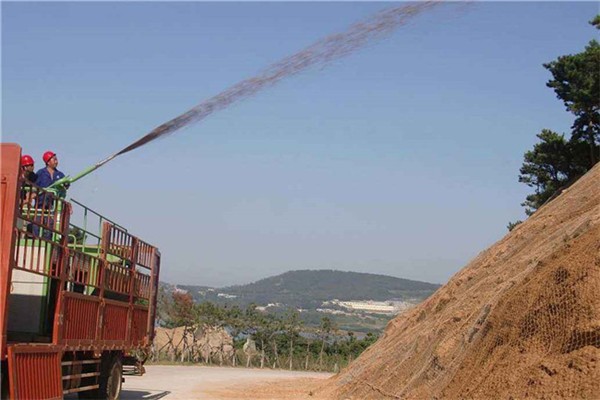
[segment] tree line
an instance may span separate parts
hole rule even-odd
[[[352,331],[341,332],[330,318],[322,317],[319,327],[305,327],[299,317],[299,313],[294,309],[288,309],[285,313],[279,314],[268,313],[258,310],[254,304],[244,308],[237,306],[220,305],[206,301],[197,304],[189,293],[178,291],[169,293],[161,287],[157,307],[157,321],[160,326],[167,328],[183,328],[182,346],[171,346],[170,352],[163,349],[155,349],[151,359],[158,361],[194,362],[208,364],[217,363],[221,365],[243,365],[264,368],[283,368],[293,370],[311,370],[336,372],[347,365],[379,338],[376,334],[368,333],[360,340]],[[225,329],[232,338],[233,351],[211,353],[210,357],[192,348],[193,336],[198,329],[206,331],[218,329]]]
[[[533,193],[528,195],[522,205],[529,216],[568,187],[593,167],[600,160],[600,45],[595,39],[590,41],[583,51],[579,53],[561,56],[543,65],[553,76],[546,84],[549,88],[553,89],[558,99],[564,103],[566,110],[573,115],[574,121],[569,135],[560,134],[550,129],[544,129],[536,135],[540,141],[524,154],[524,162],[520,169],[519,181],[535,189]],[[589,23],[600,30],[600,14]],[[507,229],[511,230],[522,221],[510,222]]]

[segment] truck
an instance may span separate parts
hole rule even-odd
[[[52,189],[39,187],[27,180],[20,165],[21,149],[18,144],[0,143],[0,324],[0,364],[2,399],[60,399],[64,396],[115,400],[119,398],[125,374],[144,374],[144,363],[148,357],[154,334],[161,254],[158,249],[131,233],[124,227],[73,199],[68,200]]]

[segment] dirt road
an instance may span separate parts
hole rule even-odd
[[[332,374],[326,373],[290,371],[263,369],[253,369],[199,366],[161,366],[151,365],[146,367],[146,374],[142,376],[126,376],[123,386],[121,398],[125,400],[140,399],[154,400],[163,399],[200,399],[204,400],[245,399],[269,399],[282,398],[281,389],[286,388],[284,398],[293,399],[312,398],[309,394],[312,387],[316,387]]]

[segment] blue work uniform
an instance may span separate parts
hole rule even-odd
[[[48,171],[48,168],[41,168],[37,173],[37,179],[34,183],[40,187],[47,187],[51,185],[58,180],[65,177],[65,174],[56,169],[54,171],[54,176],[50,176],[50,171]],[[50,197],[46,199],[46,195],[44,193],[40,193],[37,199],[37,206],[41,208],[52,208],[52,201]],[[58,193],[59,197],[64,197],[65,193]]]
[[[37,177],[36,184],[41,187],[44,188],[49,186],[53,183],[64,177],[65,177],[64,173],[56,169],[53,176],[51,176],[47,168],[41,168],[37,173]]]
[[[36,185],[44,189],[65,176],[61,171],[55,169],[53,176],[51,176],[47,168],[42,168],[37,173]],[[40,192],[36,199],[36,207],[48,210],[52,210],[54,207],[54,198],[46,194]],[[56,228],[54,226],[55,220],[50,216],[37,217],[39,219],[35,222]],[[52,235],[51,231],[44,229],[42,236],[44,238],[50,240]],[[37,225],[33,225],[33,233],[35,236],[39,236],[39,231],[40,227]],[[64,197],[64,194],[59,193],[59,196]]]

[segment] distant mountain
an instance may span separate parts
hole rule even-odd
[[[176,285],[181,289],[187,290],[198,301],[206,300],[221,303],[232,303],[242,306],[252,303],[263,305],[278,303],[283,305],[307,309],[316,309],[325,301],[334,299],[343,300],[372,300],[377,301],[394,300],[405,300],[415,302],[420,302],[438,289],[440,285],[382,275],[331,270],[298,270],[284,273],[276,276],[263,279],[249,284],[226,287],[218,289],[211,289],[204,287],[185,285]]]

